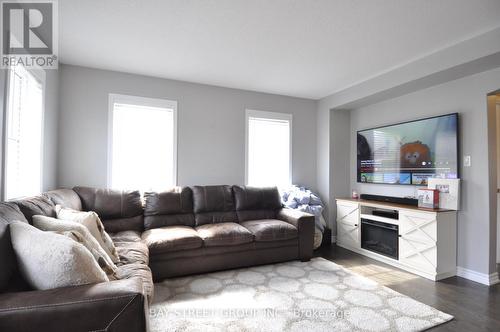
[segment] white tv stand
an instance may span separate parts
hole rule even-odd
[[[452,210],[418,208],[413,206],[355,199],[339,198],[337,202],[337,245],[347,249],[394,266],[435,281],[456,275],[456,228],[457,212]],[[399,259],[394,259],[361,247],[361,218],[368,219],[399,226],[398,235]],[[375,210],[393,210],[398,212],[398,220],[371,214]]]

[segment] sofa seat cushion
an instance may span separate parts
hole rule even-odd
[[[149,264],[149,251],[147,245],[141,241],[135,242],[119,242],[115,243],[116,247],[120,260],[120,262],[116,264],[121,265],[139,263],[147,265]]]
[[[127,231],[123,231],[109,234],[114,243],[116,244],[120,242],[139,242],[143,239],[141,239],[141,234],[137,231],[129,230]]]
[[[288,240],[292,239],[297,238],[298,234],[297,228],[290,224],[280,220],[270,219],[264,220],[254,220],[242,222],[241,225],[248,229],[255,237],[255,242],[279,241]]]
[[[142,238],[152,254],[156,254],[165,252],[198,248],[202,246],[203,241],[199,234],[191,227],[185,226],[168,226],[147,230],[142,234]]]
[[[240,223],[244,221],[250,221],[266,219],[276,219],[277,214],[277,210],[243,210],[241,211],[237,211],[237,213],[238,219]]]
[[[147,265],[138,263],[132,263],[134,264],[129,264],[118,266],[117,275],[118,279],[126,279],[137,278],[141,279],[143,286],[143,290],[144,294],[148,300],[149,304],[153,303],[152,302],[154,287],[151,270]]]
[[[215,246],[230,246],[253,242],[254,238],[253,234],[249,230],[237,223],[225,222],[224,223],[208,224],[196,227],[196,231],[203,240],[204,246],[208,247]]]

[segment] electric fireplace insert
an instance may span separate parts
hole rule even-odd
[[[398,259],[398,225],[391,224],[368,219],[362,218],[361,221],[361,247],[363,248],[394,259]]]

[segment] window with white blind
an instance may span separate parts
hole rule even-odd
[[[19,65],[8,70],[8,79],[5,134],[4,187],[4,200],[39,194],[42,189],[42,158],[43,136],[44,89],[45,79],[44,72],[40,70],[28,70]]]
[[[137,189],[142,191],[161,190],[176,186],[177,126],[177,102],[167,100],[110,94],[110,108],[109,125],[110,123],[108,166],[108,187],[116,189]]]
[[[292,118],[291,114],[246,110],[246,181],[247,185],[256,186],[287,186],[291,184],[291,138]]]

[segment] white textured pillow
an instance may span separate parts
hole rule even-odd
[[[39,215],[35,215],[33,218],[33,226],[41,230],[46,231],[58,232],[63,234],[69,236],[76,241],[82,244],[89,250],[96,260],[99,265],[106,273],[110,279],[116,279],[115,275],[117,268],[113,261],[107,253],[101,246],[86,227],[76,222]]]
[[[17,221],[9,224],[12,245],[17,258],[20,271],[27,282],[34,288],[40,290],[94,283],[105,282],[109,280],[105,273],[98,265],[91,253],[82,245],[63,235],[42,231],[26,223]]]
[[[56,210],[57,218],[65,220],[73,221],[83,225],[89,230],[92,235],[106,252],[114,263],[118,263],[120,261],[119,256],[112,240],[109,235],[105,232],[104,227],[99,217],[96,212],[90,211],[86,212],[82,211],[78,211],[60,206],[61,205],[56,205]]]
[[[91,253],[101,269],[105,272],[109,280],[118,280],[117,273],[117,269],[115,265],[111,266],[104,260],[103,256],[99,256],[99,254],[94,249],[90,250],[88,247],[92,245],[78,232],[76,231],[51,231],[51,233],[60,234],[66,236],[80,244],[84,246]]]

